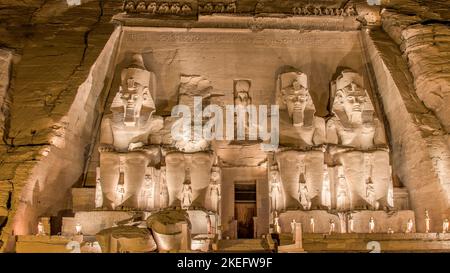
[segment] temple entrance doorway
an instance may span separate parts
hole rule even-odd
[[[248,238],[254,238],[254,226],[253,217],[257,216],[256,213],[256,181],[254,180],[252,181],[241,181],[235,182],[235,207],[235,218],[237,221],[237,236],[239,239]]]

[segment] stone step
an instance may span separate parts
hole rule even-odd
[[[326,234],[303,234],[303,248],[308,252],[368,252],[373,249],[367,246],[369,242],[376,242],[371,244],[379,245],[380,252],[450,252],[450,234],[424,233],[412,233],[410,234],[334,234],[330,235]],[[292,234],[280,234],[281,245],[285,245],[292,244]]]
[[[232,240],[220,240],[218,243],[218,248],[216,252],[271,252],[271,250],[268,245],[266,240],[264,239],[236,239]]]

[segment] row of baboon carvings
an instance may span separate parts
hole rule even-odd
[[[135,55],[132,64],[121,72],[121,85],[111,105],[111,113],[103,117],[99,142],[100,164],[97,174],[96,206],[111,209],[123,207],[144,209],[148,210],[173,206],[188,208],[193,206],[202,207],[218,212],[220,208],[221,171],[217,156],[210,151],[208,146],[172,143],[172,147],[178,149],[163,156],[160,143],[151,142],[161,131],[168,120],[153,114],[156,109],[153,96],[156,86],[154,73],[146,69],[141,55]],[[267,167],[272,211],[296,207],[304,210],[315,209],[330,209],[347,210],[357,208],[384,209],[393,207],[393,186],[388,152],[383,138],[377,138],[384,130],[376,118],[373,105],[364,87],[362,76],[351,70],[343,70],[331,85],[334,117],[327,121],[327,141],[336,145],[337,151],[317,150],[305,151],[295,150],[275,152],[276,160]],[[319,144],[318,131],[325,132],[325,120],[314,115],[315,107],[308,90],[308,77],[298,70],[279,74],[277,92],[280,106],[289,116],[290,127],[298,131],[298,137],[303,138],[305,143]],[[195,95],[206,99],[211,96],[212,86],[210,81],[200,76],[182,76],[179,88],[179,103],[188,105]],[[252,104],[250,93],[251,80],[234,80],[234,104],[244,106]],[[329,168],[326,163],[325,154],[334,158]]]
[[[141,13],[167,15],[192,15],[192,5],[188,2],[158,2],[134,0],[128,0],[124,2],[123,10],[129,13]],[[306,5],[304,6],[294,6],[291,11],[292,15],[310,16],[357,16],[357,12],[354,6],[352,5],[343,8],[335,7],[330,7],[310,5]],[[236,2],[224,3],[220,2],[216,3],[210,2],[199,6],[199,12],[207,14],[216,13],[237,13],[237,6]],[[255,12],[263,12],[264,8],[264,4],[260,2],[255,5]]]

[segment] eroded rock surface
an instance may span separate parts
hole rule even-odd
[[[125,252],[136,253],[151,252],[156,250],[156,244],[149,230],[144,228],[140,228],[133,226],[120,226],[116,227],[110,228],[101,231],[95,235],[100,245],[103,253],[110,253]]]
[[[405,7],[398,4],[391,4],[391,8],[382,12],[382,22],[383,28],[400,47],[404,57],[407,61],[411,72],[414,78],[414,84],[417,95],[424,103],[438,118],[447,133],[450,131],[450,111],[447,106],[450,102],[450,50],[449,46],[450,36],[450,27],[448,23],[449,17],[450,3],[447,1],[434,1],[428,6],[424,3],[419,4],[412,1],[405,1]]]

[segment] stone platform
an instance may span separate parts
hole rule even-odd
[[[258,252],[256,253],[267,252],[272,252],[271,248],[266,239],[238,239],[234,240],[220,240],[218,243],[216,252],[224,252],[241,253]]]
[[[16,253],[69,253],[73,250],[71,248],[67,248],[68,243],[74,240],[72,238],[65,237],[59,236],[49,236],[41,235],[43,236],[29,235],[19,235],[16,239]]]
[[[450,252],[450,234],[434,233],[411,233],[407,234],[403,233],[385,234],[381,233],[363,234],[319,234],[303,233],[303,247],[306,252],[366,252],[375,252],[378,250],[382,252]],[[281,245],[292,244],[292,234],[280,234]]]
[[[385,211],[373,211],[365,210],[363,211],[353,211],[352,215],[354,222],[353,232],[358,233],[369,233],[369,224],[370,217],[373,217],[375,222],[375,233],[386,233],[389,227],[396,233],[405,231],[407,223],[409,219],[415,220],[414,212],[411,210],[404,210],[387,212]],[[291,232],[291,223],[293,219],[298,223],[302,223],[303,233],[312,233],[310,222],[310,217],[314,218],[314,233],[328,233],[330,228],[330,220],[334,221],[336,225],[335,230],[338,233],[346,233],[345,226],[340,226],[340,217],[337,213],[333,213],[323,210],[315,210],[307,211],[293,210],[280,213],[279,216],[279,222],[282,234]],[[340,216],[346,218],[344,213]]]
[[[138,214],[143,213],[144,217],[143,221],[154,212],[138,211],[118,211],[94,210],[92,211],[79,211],[75,213],[74,217],[63,217],[62,235],[73,235],[75,232],[75,226],[79,223],[82,227],[82,233],[86,236],[94,236],[101,230],[112,227],[117,222],[129,219]],[[187,210],[191,223],[191,234],[207,234],[207,217],[206,219],[207,212],[203,210]],[[216,222],[214,215],[210,215],[212,229],[215,230]]]

